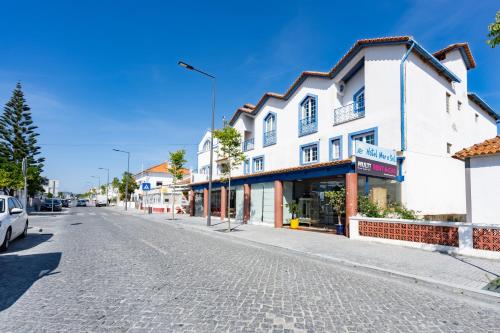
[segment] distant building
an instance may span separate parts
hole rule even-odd
[[[56,179],[49,179],[47,184],[43,186],[44,191],[45,195],[51,194],[55,197],[58,195],[59,191],[60,181]]]

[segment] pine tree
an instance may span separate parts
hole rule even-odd
[[[3,114],[0,118],[0,169],[5,170],[13,170],[12,165],[21,165],[23,159],[27,157],[28,167],[28,183],[29,191],[32,195],[41,188],[41,179],[40,175],[43,170],[43,166],[44,158],[40,157],[40,148],[37,144],[37,137],[39,134],[35,131],[38,127],[33,124],[30,107],[27,105],[22,88],[20,83],[17,83],[11,98],[5,106]]]

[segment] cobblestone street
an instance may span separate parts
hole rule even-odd
[[[216,233],[211,235],[166,222],[160,223],[120,214],[106,208],[71,208],[70,215],[30,217],[32,227],[27,239],[14,241],[9,251],[0,255],[0,332],[123,332],[176,331],[199,332],[212,331],[247,332],[496,332],[500,326],[500,301],[487,297],[462,295],[394,276],[351,267],[241,240],[229,240]]]

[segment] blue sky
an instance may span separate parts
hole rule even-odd
[[[167,160],[169,152],[183,147],[188,151],[189,166],[196,167],[196,146],[210,122],[210,81],[176,65],[179,58],[216,75],[218,80],[217,125],[221,125],[223,117],[229,118],[237,107],[245,103],[255,103],[265,91],[284,92],[302,70],[328,71],[357,39],[396,35],[412,35],[428,50],[433,51],[455,42],[469,42],[478,67],[469,72],[469,90],[477,92],[498,112],[500,108],[500,49],[492,49],[485,44],[487,28],[499,7],[497,0],[487,1],[250,1],[241,2],[225,1],[23,1],[1,2],[0,39],[0,102],[5,105],[18,79],[22,82],[26,96],[39,130],[43,154],[47,159],[45,173],[49,178],[61,179],[61,189],[79,192],[88,188],[88,182],[95,182],[91,175],[99,175],[105,181],[105,173],[96,168],[105,167],[111,168],[111,177],[121,174],[126,166],[126,156],[113,152],[112,147],[132,151],[131,172]]]

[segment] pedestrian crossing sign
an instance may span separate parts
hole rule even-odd
[[[143,191],[147,191],[151,190],[151,184],[149,183],[142,183],[142,187],[141,187]]]

